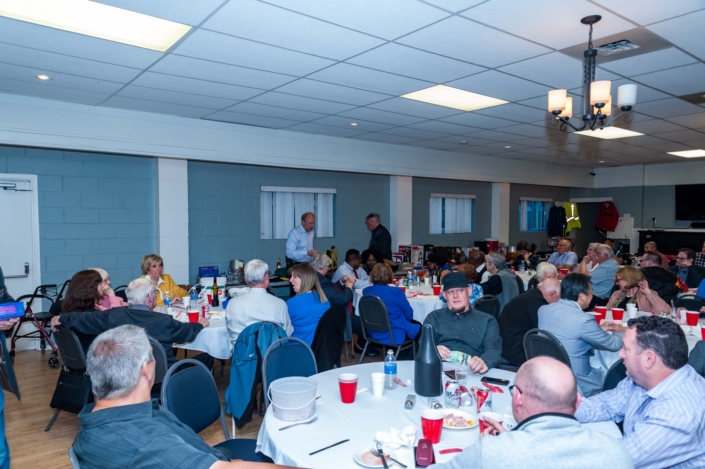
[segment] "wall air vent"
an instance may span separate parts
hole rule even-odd
[[[640,46],[628,40],[621,40],[602,45],[595,48],[599,54],[606,56],[638,49]]]

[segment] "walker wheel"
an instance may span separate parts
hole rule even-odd
[[[53,369],[58,369],[60,365],[59,360],[57,357],[52,357],[48,359],[48,366]]]

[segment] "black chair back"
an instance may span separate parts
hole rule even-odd
[[[183,423],[191,428],[194,432],[199,433],[220,419],[225,438],[229,440],[229,435],[220,398],[216,384],[210,371],[200,362],[193,359],[184,359],[173,365],[167,372],[162,383],[161,396],[162,405],[179,419]]]
[[[321,318],[316,329],[311,348],[315,356],[318,373],[333,369],[335,363],[339,360],[341,349],[344,343],[344,331],[348,314],[346,308],[340,305],[331,304],[330,308]]]
[[[473,308],[488,314],[492,315],[495,319],[499,319],[501,313],[499,300],[492,295],[483,295],[475,304]]]
[[[387,308],[383,301],[377,295],[365,294],[360,300],[358,304],[358,309],[360,316],[364,338],[367,340],[367,331],[380,332],[389,332],[392,346],[396,346],[393,336]]]
[[[538,286],[538,280],[536,276],[535,276],[531,278],[528,283],[528,288],[529,290],[536,289]]]
[[[154,386],[155,385],[162,383],[166,374],[168,370],[168,363],[166,353],[162,344],[152,337],[148,337],[149,341],[152,346],[153,351],[153,355],[156,361]]]
[[[524,349],[527,360],[540,356],[548,356],[554,358],[571,367],[570,359],[564,347],[557,338],[550,333],[544,330],[537,328],[527,331],[524,337]]]
[[[705,377],[705,340],[701,340],[696,343],[694,347],[689,354],[688,364],[694,368],[699,375]]]
[[[265,402],[268,407],[269,404],[268,391],[270,383],[278,379],[286,377],[309,377],[317,374],[316,358],[312,350],[303,340],[293,337],[279,339],[270,345],[263,358],[262,363],[262,377],[263,389],[265,396]]]
[[[603,387],[602,391],[608,391],[616,388],[619,383],[627,376],[626,372],[626,368],[621,358],[613,364],[607,372],[604,379],[603,383]]]
[[[71,371],[79,373],[83,373],[86,368],[86,357],[82,346],[78,338],[74,332],[65,327],[61,326],[54,333],[56,344],[62,361],[62,365],[66,371]]]
[[[123,301],[127,302],[126,292],[125,291],[127,287],[127,285],[120,285],[114,289],[114,294],[119,297],[124,300]]]
[[[699,311],[705,304],[702,298],[692,294],[685,294],[678,298],[675,303],[676,308],[684,308],[689,311]]]
[[[520,276],[516,275],[515,274],[515,278],[517,283],[519,294],[521,294],[525,292],[526,290],[525,288],[523,279]]]

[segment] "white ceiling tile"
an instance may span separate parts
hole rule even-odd
[[[128,85],[116,95],[132,98],[150,100],[196,107],[208,108],[216,110],[225,108],[234,105],[238,101],[200,95],[190,94],[131,85]]]
[[[522,136],[522,139],[518,140],[512,142],[512,144],[524,145],[532,147],[549,147],[554,146],[554,142],[548,138],[552,137],[552,135],[547,135],[546,137],[536,138],[526,138],[526,136]]]
[[[543,96],[539,96],[525,100],[518,101],[517,104],[528,106],[543,110],[548,114],[547,108],[548,104],[547,94]],[[576,109],[576,104],[579,103],[582,97],[569,91],[568,96],[573,98],[573,102],[574,110]]]
[[[444,121],[476,128],[485,129],[495,129],[503,127],[512,126],[518,122],[482,115],[475,112],[469,112],[441,119]]]
[[[646,148],[667,153],[667,152],[686,151],[694,149],[692,146],[684,144],[673,142],[669,142],[664,144],[650,145],[644,147]]]
[[[249,101],[272,106],[294,109],[326,114],[336,114],[354,108],[355,106],[317,99],[275,92],[270,92],[254,97]]]
[[[348,129],[340,127],[336,127],[316,124],[312,123],[303,123],[288,128],[285,130],[291,131],[330,136],[341,137],[349,137],[359,135],[364,132],[357,131],[352,128]]]
[[[494,150],[499,150],[503,152],[520,152],[532,149],[538,147],[535,147],[513,143],[505,142],[495,142],[482,146],[486,148]],[[508,146],[511,148],[506,148]]]
[[[528,123],[541,119],[548,113],[543,110],[517,104],[510,103],[508,104],[502,105],[475,111],[478,114],[490,116],[519,122]]]
[[[339,116],[328,116],[312,122],[315,124],[326,125],[350,129],[354,129],[359,132],[375,132],[392,128],[394,126],[375,122],[363,121],[363,120],[347,118]],[[350,126],[351,122],[359,123],[357,127]]]
[[[705,92],[705,64],[701,63],[697,63],[667,70],[664,70],[635,77],[634,79],[658,89],[677,96],[699,93]]]
[[[521,124],[503,128],[501,131],[529,137],[542,138],[550,136],[552,134],[559,132],[558,130],[551,129],[544,127],[537,126],[528,124]],[[522,143],[519,140],[518,143]]]
[[[377,133],[376,133],[369,133],[356,136],[350,138],[361,140],[373,141],[378,142],[396,144],[402,144],[412,142],[419,139],[413,138],[394,135]]]
[[[434,139],[446,136],[446,134],[435,132],[426,131],[418,129],[407,127],[398,127],[383,131],[380,133],[385,133],[407,137],[412,137],[416,139]]]
[[[635,108],[641,113],[655,117],[660,118],[672,117],[702,112],[702,108],[698,106],[677,98],[670,98],[668,99],[637,104],[639,105]]]
[[[705,138],[705,133],[692,130],[682,130],[680,131],[668,132],[656,134],[653,136],[661,138],[672,141],[691,144],[692,142],[704,140]]]
[[[681,116],[678,116],[667,118],[665,120],[688,128],[697,129],[705,128],[705,113],[701,113],[697,114],[693,114]]]
[[[457,60],[394,43],[389,43],[348,60],[349,63],[419,79],[439,84],[474,74],[486,70],[482,67]]]
[[[475,131],[483,130],[475,127],[459,125],[447,122],[444,122],[436,120],[430,120],[420,123],[411,125],[408,127],[443,133],[452,135],[465,134]]]
[[[638,109],[639,103],[643,103],[653,101],[670,98],[670,96],[660,91],[644,85],[640,83],[636,83],[632,80],[627,79],[613,80],[612,87],[613,98],[616,95],[618,87],[627,84],[637,84],[637,104],[634,109]]]
[[[52,72],[56,72],[121,83],[127,83],[139,74],[141,70],[84,59],[7,44],[0,43],[0,62],[38,69],[51,76]]]
[[[544,0],[536,2],[509,0],[496,0],[477,6],[461,15],[547,46],[559,49],[587,42],[589,28],[580,23],[580,19],[589,15],[601,15],[603,19],[594,27],[593,38],[597,39],[635,28],[634,25],[602,8],[585,1]]]
[[[300,123],[299,121],[280,119],[269,117],[225,111],[219,111],[205,117],[209,120],[213,120],[264,127],[273,128],[286,128]]]
[[[0,93],[8,93],[25,95],[70,102],[86,104],[97,105],[104,101],[110,95],[89,92],[76,89],[68,89],[55,86],[47,86],[36,79],[37,83],[4,79],[0,77]]]
[[[393,95],[401,95],[434,86],[434,83],[418,80],[345,63],[340,63],[310,75],[307,78],[359,89],[363,89]]]
[[[225,0],[151,0],[147,1],[141,0],[93,0],[120,8],[188,25],[198,25],[221,4]]]
[[[423,121],[426,119],[400,114],[394,113],[368,108],[359,107],[355,109],[343,112],[338,114],[339,116],[348,117],[352,119],[358,119],[392,125],[403,126],[418,123]],[[420,136],[418,139],[422,139]]]
[[[618,127],[649,135],[668,132],[676,132],[684,129],[680,126],[660,119],[654,119],[649,121],[639,122],[619,122],[614,125]],[[644,143],[639,143],[633,142],[635,144],[644,145]],[[630,138],[629,141],[632,142],[633,138]],[[638,138],[640,137],[633,137]]]
[[[397,97],[387,100],[372,104],[367,107],[369,107],[386,111],[399,113],[419,117],[423,117],[429,119],[433,119],[450,116],[462,112],[455,109],[445,107],[408,99]]]
[[[523,61],[508,65],[499,69],[501,71],[519,77],[546,85],[553,88],[564,89],[568,89],[581,86],[582,82],[582,62],[559,52],[552,53],[532,58]]]
[[[649,26],[648,29],[688,52],[695,55],[701,59],[705,59],[705,28],[702,27],[705,22],[705,10],[699,11],[681,16]],[[700,9],[704,2],[700,1]]]
[[[547,48],[456,16],[442,21],[395,41],[407,45],[486,67],[496,67],[550,52]]]
[[[0,17],[0,42],[61,54],[136,68],[145,68],[162,56],[160,52],[78,34],[11,19]]]
[[[495,142],[503,142],[505,143],[523,139],[526,137],[518,135],[511,134],[504,132],[492,130],[481,130],[481,131],[469,133],[467,136],[477,138],[489,140]]]
[[[51,73],[52,80],[46,81],[40,81],[35,76],[44,72],[42,68],[32,68],[2,63],[0,63],[0,78],[11,80],[22,81],[30,83],[40,82],[47,87],[56,87],[80,90],[85,91],[110,95],[122,88],[125,84],[89,78],[55,72]]]
[[[170,54],[151,67],[149,71],[204,80],[261,89],[272,89],[294,80],[296,76],[275,73],[198,59]]]
[[[183,77],[147,72],[134,80],[132,84],[150,88],[161,89],[194,94],[234,100],[238,101],[248,99],[263,92],[262,90],[255,89]]]
[[[391,40],[444,18],[449,14],[438,9],[420,2],[410,2],[406,0],[359,0],[355,2],[332,2],[328,0],[269,0],[270,3],[320,19],[386,39]]]
[[[423,140],[421,141],[411,142],[406,145],[431,149],[440,150],[448,150],[453,148],[457,148],[462,146],[462,144],[445,142],[437,140]]]
[[[279,73],[300,76],[308,74],[335,63],[328,59],[276,47],[205,30],[197,30],[175,49],[174,53],[192,57]]]
[[[690,64],[697,62],[693,57],[675,48],[669,48],[630,57],[605,63],[600,65],[603,68],[622,75],[630,77],[672,68]]]
[[[227,109],[229,111],[277,118],[301,121],[307,121],[321,118],[326,116],[323,114],[317,113],[271,106],[248,102],[237,104]]]
[[[509,101],[515,101],[544,95],[545,97],[552,88],[538,84],[500,72],[492,70],[451,82],[447,84],[449,86],[492,97]]]
[[[641,25],[646,25],[678,16],[703,8],[703,4],[701,0],[679,0],[674,2],[670,2],[662,0],[595,0],[595,3],[600,4],[621,15]]]
[[[307,16],[268,4],[252,0],[239,0],[228,3],[204,24],[202,28],[217,31],[239,37],[298,51],[338,60],[342,60],[370,49],[384,43],[383,40]]]
[[[425,0],[426,2],[437,6],[453,13],[456,13],[460,11],[465,10],[478,4],[482,3],[487,0]]]
[[[301,79],[285,85],[276,90],[280,92],[302,96],[361,106],[388,99],[391,95],[382,94],[369,91],[355,89],[343,86],[323,82],[305,79]]]
[[[484,139],[479,138],[475,138],[471,136],[461,135],[457,135],[453,136],[448,136],[439,138],[434,140],[445,142],[448,143],[452,143],[456,145],[471,146],[482,146],[487,145],[493,143],[492,141]]]
[[[203,117],[209,114],[213,113],[213,109],[180,105],[178,104],[160,102],[141,99],[136,99],[118,96],[113,96],[105,102],[101,106],[118,108],[173,115],[196,118]]]

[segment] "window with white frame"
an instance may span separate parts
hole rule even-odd
[[[334,237],[334,207],[336,190],[325,188],[309,188],[261,186],[260,205],[260,211],[261,239],[286,239],[290,231],[301,223],[301,215],[307,212],[312,212],[316,215],[315,238]]]
[[[531,232],[546,231],[551,199],[520,198],[519,209],[519,221],[520,231],[525,232]]]
[[[438,234],[469,233],[473,232],[474,206],[475,195],[441,194],[431,194],[430,199],[429,223],[430,234]]]

